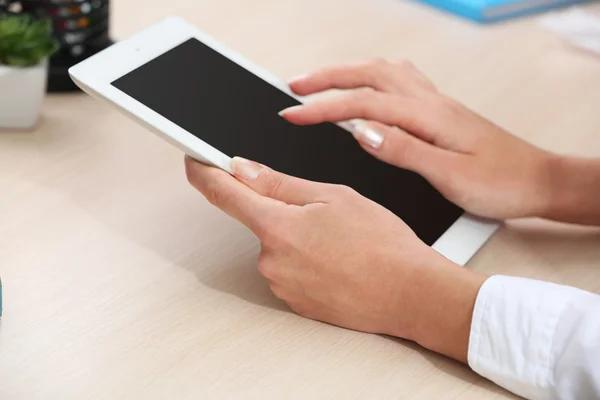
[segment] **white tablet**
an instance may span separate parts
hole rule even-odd
[[[456,263],[464,265],[497,229],[498,224],[472,217],[445,199],[424,179],[415,173],[380,162],[364,151],[349,133],[345,124],[322,124],[311,126],[294,126],[279,116],[278,112],[287,107],[299,104],[304,100],[291,93],[287,86],[269,72],[252,63],[179,18],[170,18],[106,49],[70,69],[71,78],[87,93],[109,102],[197,160],[230,171],[230,156],[240,156],[260,162],[284,173],[316,181],[347,185],[393,212],[405,221],[423,241]]]

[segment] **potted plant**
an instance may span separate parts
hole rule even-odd
[[[14,15],[0,14],[0,129],[28,129],[35,126],[39,117],[40,110],[46,89],[48,57],[57,50],[58,44],[52,37],[52,29],[49,21],[35,19],[27,15]]]

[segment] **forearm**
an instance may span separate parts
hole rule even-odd
[[[550,191],[551,197],[548,202],[548,206],[541,217],[557,221],[588,225],[600,225],[600,159],[595,159],[572,157],[565,157],[555,156],[550,163]]]

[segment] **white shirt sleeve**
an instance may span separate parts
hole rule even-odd
[[[469,366],[476,372],[512,392],[529,399],[600,399],[600,296],[570,287],[515,277],[493,276],[483,284],[476,301],[470,335],[468,358]]]

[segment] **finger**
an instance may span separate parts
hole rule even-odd
[[[256,233],[260,232],[270,217],[279,212],[280,208],[284,204],[263,196],[248,187],[223,170],[202,164],[186,156],[185,163],[187,176],[190,183],[206,197],[209,202],[240,222]]]
[[[326,122],[340,122],[358,119],[377,121],[390,126],[397,126],[411,133],[428,142],[434,142],[436,138],[434,133],[440,131],[437,126],[437,120],[434,110],[427,110],[427,102],[417,99],[373,91],[352,91],[344,94],[285,109],[279,114],[284,118],[295,125],[311,125]]]
[[[379,91],[409,95],[419,95],[425,92],[435,91],[433,84],[427,79],[410,63],[406,61],[390,62],[384,59],[375,59],[365,63],[324,68],[292,80],[289,85],[294,92],[300,95],[307,95],[331,89],[354,89],[364,87],[368,87]]]
[[[354,136],[364,149],[375,157],[387,163],[416,172],[432,182],[439,182],[440,179],[444,179],[456,164],[458,155],[425,142],[400,130],[375,122],[353,122]]]
[[[290,82],[290,88],[296,93],[300,95],[307,95],[331,89],[351,89],[363,87],[368,87],[382,91],[391,91],[395,89],[392,81],[385,61],[370,61],[372,62],[360,64],[330,67],[321,69],[309,74],[296,78]]]
[[[231,166],[235,176],[251,188],[262,195],[288,204],[303,206],[309,204],[320,202],[320,203],[327,202],[328,185],[321,183],[317,183],[294,177],[275,171],[263,165],[238,157],[232,158]]]

